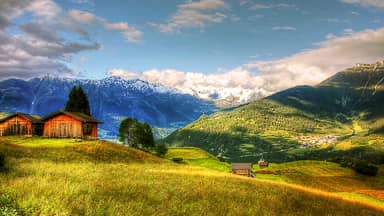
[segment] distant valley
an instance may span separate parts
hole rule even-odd
[[[100,80],[81,80],[45,77],[32,79],[27,81],[18,79],[13,79],[5,80],[0,82],[0,111],[5,112],[22,112],[36,114],[43,116],[60,109],[63,109],[66,102],[69,91],[74,86],[81,86],[88,96],[90,103],[92,115],[104,122],[100,127],[100,138],[115,139],[120,121],[124,118],[129,117],[133,117],[143,122],[149,123],[153,128],[157,138],[164,137],[174,130],[183,126],[195,120],[202,114],[209,114],[216,110],[216,106],[212,103],[178,91],[174,89],[140,80],[126,80],[116,77],[111,77]]]
[[[164,142],[172,146],[194,146],[202,148],[217,156],[222,157],[230,161],[254,161],[264,157],[271,161],[279,162],[306,159],[325,159],[345,155],[364,158],[376,163],[384,162],[384,69],[384,61],[371,64],[359,64],[338,73],[316,86],[299,86],[285,90],[243,106],[218,112],[211,115],[202,116],[198,121],[176,131],[166,138]]]

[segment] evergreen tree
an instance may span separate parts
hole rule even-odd
[[[74,86],[71,91],[68,97],[68,100],[66,104],[65,109],[66,111],[77,112],[83,113],[87,115],[91,115],[90,111],[90,107],[89,102],[87,96],[83,90],[80,86]]]
[[[153,133],[151,128],[149,124],[148,123],[145,123],[141,124],[141,135],[140,140],[143,148],[147,149],[155,147],[155,143]]]

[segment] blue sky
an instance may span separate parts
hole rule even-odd
[[[99,79],[112,75],[128,79],[137,78],[176,87],[187,92],[191,89],[204,92],[224,90],[234,92],[243,90],[258,96],[263,96],[294,85],[303,84],[315,84],[336,72],[357,62],[372,62],[384,59],[384,51],[378,50],[378,46],[383,45],[384,1],[378,0],[241,0],[234,1],[216,0],[142,0],[107,1],[99,0],[5,0],[0,3],[0,48],[5,55],[0,61],[0,78],[27,78],[46,75],[93,79]],[[283,76],[287,77],[286,82],[274,81]],[[211,79],[219,81],[214,84]]]
[[[340,35],[344,33],[344,29],[351,29],[355,31],[360,31],[368,28],[373,29],[381,27],[383,23],[376,21],[384,14],[382,9],[348,4],[333,0],[319,1],[299,1],[250,1],[246,4],[240,5],[239,1],[228,1],[226,6],[211,13],[219,12],[224,14],[228,17],[219,23],[208,23],[203,27],[181,27],[173,32],[164,33],[147,25],[149,22],[164,23],[177,11],[177,6],[186,2],[184,1],[145,1],[139,4],[135,1],[121,1],[121,3],[112,4],[107,1],[95,1],[88,9],[99,16],[103,17],[112,22],[126,21],[143,32],[141,43],[126,43],[117,32],[100,32],[94,37],[103,44],[103,50],[98,52],[80,53],[89,59],[79,68],[87,71],[84,76],[100,77],[104,76],[106,70],[113,68],[122,68],[135,71],[141,71],[155,68],[166,69],[170,68],[185,71],[208,73],[216,73],[222,70],[229,70],[254,59],[265,60],[276,59],[291,55],[305,49],[316,48],[315,43],[325,40],[328,34]],[[257,4],[269,6],[272,8],[256,9],[251,9]],[[278,27],[291,27],[296,30],[272,30]],[[67,8],[77,7],[73,4],[62,4]],[[279,4],[287,4],[279,7]],[[78,8],[87,7],[77,6]]]

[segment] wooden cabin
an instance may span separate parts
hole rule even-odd
[[[258,161],[259,168],[263,169],[264,168],[268,167],[269,166],[269,162],[262,159]]]
[[[40,116],[36,115],[25,114],[23,113],[18,112],[13,114],[12,114],[0,120],[0,136],[33,136],[33,135],[37,136],[41,136],[43,131],[43,122]]]
[[[43,136],[48,137],[86,138],[98,138],[98,124],[101,123],[100,121],[82,113],[64,111],[60,110],[49,115],[43,118],[44,123],[44,127]]]
[[[232,173],[238,175],[246,176],[250,177],[254,176],[252,172],[252,163],[232,163],[231,166]]]

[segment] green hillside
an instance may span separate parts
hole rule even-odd
[[[169,148],[167,153],[164,157],[170,160],[177,158],[179,158],[183,160],[179,163],[181,163],[208,168],[211,169],[225,172],[229,172],[230,170],[230,166],[228,163],[219,161],[217,158],[203,150],[198,148],[192,147],[176,147],[172,148]]]
[[[230,161],[257,161],[262,156],[268,160],[276,162],[291,161],[301,159],[324,159],[344,155],[366,158],[376,163],[384,163],[383,143],[384,121],[384,67],[380,64],[374,64],[367,66],[356,66],[339,73],[316,86],[300,86],[285,90],[268,97],[232,110],[227,110],[215,113],[209,116],[203,116],[198,120],[183,128],[176,131],[162,141],[172,146],[195,146],[206,150],[214,155],[223,157]]]
[[[378,205],[332,193],[325,192],[294,185],[236,176],[228,173],[194,166],[172,163],[137,150],[111,143],[100,141],[90,141],[78,142],[68,139],[18,138],[4,138],[0,139],[0,151],[6,154],[7,168],[0,173],[0,215],[7,215],[320,215],[379,215],[383,213],[383,208]]]
[[[380,166],[379,174],[373,177],[359,174],[351,169],[342,167],[338,164],[330,162],[320,161],[294,161],[296,162],[280,163],[281,164],[270,163],[269,167],[261,169],[256,165],[253,166],[253,170],[256,174],[255,178],[273,181],[281,183],[283,182],[305,187],[308,190],[319,190],[340,195],[346,198],[351,198],[357,201],[361,201],[369,203],[376,206],[384,207],[384,166]],[[230,172],[230,167],[228,163],[218,161],[215,157],[196,147],[179,147],[175,148],[170,148],[166,158],[183,158],[186,163],[195,166],[205,167],[226,172]]]

